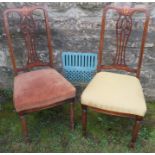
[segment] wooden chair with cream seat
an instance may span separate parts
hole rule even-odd
[[[109,6],[104,9],[102,20],[100,38],[100,44],[98,56],[98,72],[90,82],[86,88],[83,92],[81,96],[82,112],[82,118],[83,134],[86,135],[87,113],[87,109],[90,108],[98,112],[104,113],[109,115],[127,117],[134,118],[135,122],[132,133],[132,137],[130,147],[134,147],[138,134],[140,127],[141,122],[147,110],[143,92],[142,87],[139,80],[144,50],[144,46],[146,38],[149,20],[149,14],[147,10],[143,8],[127,8],[109,7]],[[131,68],[126,62],[126,49],[127,45],[132,29],[132,16],[137,13],[143,13],[145,20],[143,26],[142,37],[140,51],[138,58],[137,67]],[[109,11],[113,11],[118,14],[118,19],[116,19],[116,49],[115,56],[113,60],[112,65],[103,65],[102,55],[104,47],[104,40],[106,20],[106,16]],[[101,71],[106,69],[110,70],[112,69],[126,71],[130,73],[136,74],[136,76],[104,71]]]
[[[73,103],[75,96],[76,91],[72,84],[71,84],[59,73],[53,68],[53,57],[51,41],[51,34],[49,26],[48,17],[47,13],[45,8],[38,6],[31,7],[27,7],[12,9],[8,9],[4,11],[4,26],[8,44],[10,54],[14,72],[15,75],[14,80],[13,97],[15,109],[19,116],[21,121],[24,136],[26,141],[28,138],[28,131],[24,115],[29,113],[34,112],[64,104],[65,101],[70,104],[70,125],[73,130],[74,126],[74,118]],[[26,63],[22,68],[17,65],[15,49],[19,47],[17,43],[15,48],[14,40],[16,36],[18,38],[20,33],[21,38],[21,42],[23,38],[23,43],[25,47],[21,53],[26,53],[25,55],[27,56]],[[45,36],[47,44],[47,55],[49,52],[49,60],[48,62],[41,59],[37,49],[37,29],[39,33],[46,32],[42,34]],[[35,67],[41,67],[47,67],[42,69],[30,70]],[[44,30],[42,31],[40,24],[43,26]],[[11,32],[11,28],[13,28],[14,32]],[[19,33],[18,34],[14,36],[15,32]],[[14,22],[13,24],[11,26],[11,22]],[[14,21],[18,20],[18,22],[15,22]]]

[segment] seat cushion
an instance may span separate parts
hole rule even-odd
[[[146,105],[144,97],[142,88],[140,82],[136,77],[132,76],[119,74],[115,73],[105,72],[98,72],[92,80],[88,85],[82,94],[81,99],[81,103],[84,105],[90,106],[96,108],[109,111],[125,113],[126,114],[131,114],[140,116],[144,116],[146,112]]]
[[[16,76],[14,80],[14,101],[15,107],[17,112],[38,108],[42,108],[47,107],[55,103],[68,99],[75,97],[75,88],[60,74],[55,70],[51,68],[47,69],[45,69],[33,71],[21,74]]]

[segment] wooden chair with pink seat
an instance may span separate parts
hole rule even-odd
[[[18,114],[21,121],[23,133],[26,141],[28,138],[28,130],[25,118],[25,114],[27,114],[45,109],[54,107],[63,104],[66,100],[70,105],[70,126],[72,130],[74,127],[74,114],[73,105],[76,91],[72,84],[71,84],[59,73],[53,68],[53,55],[51,41],[51,34],[49,24],[47,11],[44,7],[36,6],[31,7],[26,7],[13,9],[9,9],[5,10],[3,14],[4,20],[4,26],[10,55],[14,73],[13,99],[15,108]],[[42,61],[37,51],[37,42],[36,37],[38,25],[37,20],[33,19],[35,14],[38,18],[38,13],[33,13],[38,10],[43,18],[40,25],[44,25],[45,34],[47,43],[47,47],[49,55],[49,62]],[[27,55],[27,60],[23,67],[18,67],[15,52],[14,37],[19,36],[11,33],[11,26],[20,32],[25,46],[24,50],[21,53],[25,52],[26,57]],[[10,24],[10,20],[15,20],[13,21],[19,20],[17,25],[15,21],[12,26]],[[31,70],[35,67],[40,67],[41,65],[44,69]],[[16,41],[16,47],[18,44]]]

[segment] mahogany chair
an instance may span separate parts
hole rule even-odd
[[[145,114],[147,109],[144,97],[142,88],[139,80],[144,50],[144,46],[146,38],[149,20],[149,14],[147,10],[142,8],[126,8],[110,7],[106,7],[103,12],[102,23],[101,27],[100,40],[100,45],[98,53],[98,71],[99,71],[88,85],[82,94],[81,98],[82,110],[82,118],[83,134],[86,135],[87,113],[87,109],[90,108],[97,112],[104,113],[109,115],[127,117],[134,118],[135,122],[132,133],[132,137],[130,147],[134,147],[137,138],[141,123]],[[141,13],[145,16],[145,20],[143,26],[142,37],[141,44],[140,53],[138,57],[138,61],[135,67],[129,66],[126,62],[126,49],[127,45],[132,29],[133,24],[132,22],[134,13]],[[104,47],[104,40],[106,20],[106,16],[109,10],[115,12],[118,16],[115,27],[116,29],[115,33],[116,37],[116,50],[113,57],[112,64],[108,65],[103,64],[102,55]],[[131,74],[131,73],[136,74],[136,77],[132,75],[126,75],[119,73],[109,72],[100,70],[107,70],[112,71],[112,69],[121,71],[125,71]]]
[[[15,77],[14,78],[13,99],[15,108],[19,116],[21,121],[23,134],[26,140],[28,140],[28,131],[25,118],[25,114],[38,111],[45,109],[54,107],[63,104],[65,100],[65,102],[70,103],[70,126],[72,130],[74,127],[74,117],[73,104],[75,96],[76,91],[74,87],[60,74],[53,68],[52,69],[53,63],[53,57],[51,41],[51,34],[48,21],[48,16],[45,8],[38,6],[31,7],[26,7],[14,9],[9,9],[5,10],[3,15],[4,17],[4,26],[7,40]],[[19,23],[16,25],[20,31],[25,44],[25,52],[27,57],[27,61],[24,67],[18,67],[17,65],[14,47],[15,47],[13,39],[14,39],[13,35],[11,32],[11,27],[9,21],[14,19],[9,17],[12,13],[16,15],[14,20],[17,20],[17,14],[19,18]],[[47,62],[41,60],[37,51],[36,46],[36,37],[37,23],[36,25],[37,20],[34,20],[34,14],[35,10],[41,12],[44,21],[41,21],[41,25],[44,25],[46,37],[47,45],[49,56],[49,61]],[[32,70],[34,67],[38,67],[42,65],[42,69]],[[20,51],[23,53],[24,51]],[[15,25],[12,26],[15,27]]]

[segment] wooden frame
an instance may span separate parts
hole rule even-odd
[[[146,9],[140,8],[127,8],[129,7],[121,8],[108,6],[108,7],[105,8],[103,12],[101,28],[100,39],[100,44],[98,54],[98,68],[97,66],[98,71],[101,71],[103,69],[110,69],[123,70],[128,72],[135,73],[137,78],[140,78],[140,71],[142,63],[143,55],[144,51],[145,39],[146,41],[147,32],[149,21],[149,13]],[[119,45],[117,41],[117,45],[116,55],[113,64],[108,66],[106,65],[102,65],[102,54],[104,46],[104,35],[105,29],[106,15],[109,10],[114,10],[119,14],[119,18],[121,16],[123,16],[126,21],[125,25],[128,30],[126,33],[125,40],[125,41],[121,38],[119,37],[120,33],[123,35],[122,29],[121,31],[122,26],[119,22],[120,18],[117,20],[116,29],[116,39],[119,40],[120,38],[120,42],[124,42],[122,44],[123,48],[119,49]],[[142,38],[140,52],[139,59],[138,63],[137,68],[131,68],[126,65],[125,58],[125,51],[128,39],[130,35],[132,24],[132,15],[136,12],[140,12],[145,14],[145,20]],[[124,113],[123,113],[112,111],[103,110],[96,108],[84,105],[82,105],[82,125],[83,135],[86,136],[87,113],[88,109],[89,108],[90,108],[95,111],[100,113],[104,113],[109,115],[125,117],[133,118],[135,120],[135,124],[133,128],[132,134],[132,138],[130,143],[130,147],[134,148],[142,120],[143,120],[143,117],[135,115]],[[119,32],[118,30],[119,28]]]
[[[144,51],[144,47],[147,34],[147,32],[149,21],[149,14],[148,10],[141,8],[130,8],[126,7],[122,8],[112,7],[106,7],[103,12],[101,28],[100,39],[100,44],[98,54],[98,71],[102,70],[103,69],[112,69],[123,70],[128,72],[135,73],[138,78],[140,77],[140,70],[141,68]],[[146,18],[145,19],[144,27],[143,32],[141,44],[139,59],[138,63],[137,68],[131,68],[126,65],[125,60],[125,52],[128,39],[130,35],[132,24],[132,18],[130,22],[130,24],[128,20],[126,23],[126,28],[130,28],[130,31],[128,32],[124,41],[117,35],[119,35],[117,31],[118,29],[119,31],[119,27],[117,25],[116,30],[117,38],[115,39],[120,39],[120,42],[122,42],[124,47],[118,51],[116,51],[116,54],[115,59],[119,59],[119,63],[118,61],[114,61],[112,65],[106,66],[108,65],[102,65],[102,56],[104,45],[104,36],[106,19],[106,15],[109,10],[114,10],[121,16],[133,18],[132,17],[133,14],[137,12],[142,13],[144,13]],[[119,45],[117,42],[117,49]],[[119,19],[116,21],[119,22]],[[122,31],[121,28],[120,30]]]
[[[52,66],[53,62],[53,57],[51,41],[52,40],[50,32],[50,30],[48,22],[48,15],[45,8],[38,6],[34,6],[32,7],[26,7],[15,9],[9,9],[5,10],[3,14],[4,20],[4,29],[6,34],[7,40],[8,45],[12,63],[14,72],[15,76],[16,75],[20,72],[25,70],[30,69],[34,67],[41,66]],[[16,13],[21,17],[20,28],[23,33],[23,36],[27,50],[28,59],[27,64],[24,68],[17,68],[15,58],[13,45],[13,41],[10,34],[9,27],[8,17],[10,13]],[[47,35],[48,48],[49,52],[49,63],[44,63],[39,60],[38,59],[36,52],[35,46],[35,36],[34,38],[33,33],[35,30],[35,21],[33,20],[32,13],[36,10],[42,10],[44,14],[45,26],[47,27],[45,27]],[[30,26],[25,24],[27,20],[28,23],[29,21],[30,17],[33,22],[33,25]]]
[[[38,6],[35,6],[31,7],[26,7],[15,9],[9,9],[5,10],[3,14],[4,20],[4,27],[7,39],[8,46],[9,48],[9,52],[11,57],[11,61],[13,66],[14,75],[16,76],[19,72],[28,70],[34,67],[41,66],[47,66],[52,67],[53,63],[52,47],[51,42],[51,37],[48,19],[48,15],[46,9],[43,7]],[[10,13],[12,13],[15,12],[21,17],[20,29],[21,27],[22,33],[24,38],[27,51],[28,59],[26,66],[23,68],[17,68],[15,58],[13,46],[13,44],[9,29],[9,24],[8,17]],[[37,57],[37,55],[35,47],[35,38],[33,34],[33,32],[35,29],[34,23],[32,24],[33,25],[25,24],[25,22],[26,20],[28,24],[30,22],[27,20],[31,19],[34,22],[33,19],[32,15],[33,11],[38,10],[38,9],[42,11],[43,11],[44,17],[45,27],[47,35],[48,48],[49,52],[49,63],[45,63],[40,61]],[[36,108],[19,112],[18,114],[21,121],[23,134],[26,142],[28,139],[28,130],[25,118],[25,114],[31,113],[32,112],[36,112],[41,110],[51,108],[62,104],[65,102],[59,102],[46,107],[40,108]],[[71,129],[74,129],[74,105],[73,105],[75,98],[72,98],[67,100],[70,104],[70,125]]]

